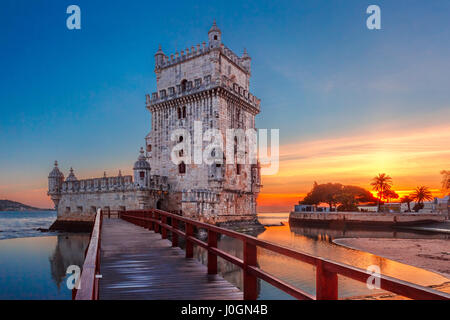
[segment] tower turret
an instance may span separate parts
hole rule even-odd
[[[161,67],[164,64],[166,56],[165,55],[162,50],[161,45],[159,45],[159,49],[158,50],[155,54],[155,68],[157,69]]]
[[[215,19],[211,28],[208,33],[209,43],[209,47],[212,48],[216,48],[220,47],[221,43],[221,32],[219,28],[217,27],[216,23]]]
[[[57,161],[55,161],[53,170],[50,173],[48,177],[48,195],[52,197],[51,198],[55,205],[55,209],[57,209],[61,195],[61,188],[64,181],[64,174],[59,170]]]
[[[242,63],[245,68],[246,68],[249,73],[251,73],[251,58],[248,54],[246,49],[244,47],[244,52],[241,58]]]
[[[134,172],[134,177],[135,185],[139,186],[140,187],[148,187],[149,185],[150,170],[151,170],[150,164],[146,161],[146,158],[144,152],[144,150],[141,146],[140,152],[140,156],[138,157],[138,161],[136,161],[133,168]]]

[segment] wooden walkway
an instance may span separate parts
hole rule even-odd
[[[179,248],[173,248],[169,240],[161,239],[161,235],[120,219],[104,219],[101,238],[101,265],[100,272],[102,276],[99,282],[99,299],[140,299],[163,300],[194,300],[213,299],[236,300],[243,299],[243,293],[237,288],[218,275],[207,275],[207,268],[195,259],[186,259],[184,251]]]

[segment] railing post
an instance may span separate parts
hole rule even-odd
[[[156,221],[154,227],[155,233],[159,233],[160,227],[159,223],[157,222]],[[159,220],[159,214],[158,212],[154,212],[154,216],[156,220]]]
[[[161,225],[161,233],[162,239],[166,239],[167,237],[167,231],[166,227],[165,227]],[[162,224],[166,224],[167,222],[167,217],[165,215],[161,215],[161,220]]]
[[[337,274],[326,270],[325,263],[323,260],[318,260],[316,268],[316,300],[338,300],[338,278]]]
[[[194,235],[194,232],[193,225],[190,224],[186,222],[185,224],[186,242],[186,258],[193,258],[193,245],[192,241],[191,241],[187,238],[190,237]]]
[[[149,231],[154,230],[154,225],[152,221],[149,221],[149,228],[147,229],[151,230]],[[149,219],[152,219],[153,217],[153,210],[150,210],[148,215]]]
[[[243,250],[244,260],[244,268],[243,272],[244,280],[244,300],[257,300],[257,278],[249,272],[248,267],[257,265],[257,247],[254,245],[244,240],[244,246]]]
[[[214,254],[208,250],[208,274],[217,274],[217,255]],[[217,248],[217,233],[213,231],[209,230],[208,231],[208,248]]]
[[[172,247],[178,247],[178,234],[172,231]],[[171,224],[173,229],[178,230],[178,220],[177,220],[173,218],[171,220]]]

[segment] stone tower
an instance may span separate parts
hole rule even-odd
[[[147,96],[147,107],[151,113],[151,131],[146,137],[146,155],[154,175],[168,176],[169,192],[168,210],[177,212],[205,221],[214,223],[238,220],[253,220],[256,216],[256,201],[260,188],[260,171],[257,163],[228,163],[225,150],[211,150],[211,156],[215,159],[212,164],[187,162],[174,163],[171,159],[171,153],[176,144],[183,141],[192,147],[188,150],[178,150],[179,155],[184,156],[200,146],[194,144],[195,129],[200,124],[201,131],[216,130],[222,134],[224,145],[228,148],[236,143],[237,137],[227,137],[227,129],[237,129],[243,131],[255,128],[255,117],[260,111],[260,100],[250,93],[250,69],[251,59],[245,49],[242,56],[237,55],[222,43],[222,34],[215,21],[208,33],[208,44],[203,43],[167,56],[160,47],[155,55],[155,68],[157,92]],[[174,140],[172,134],[178,129],[183,129],[191,134],[189,142],[183,135]],[[235,147],[235,157],[245,152]],[[200,141],[203,151],[210,142]]]

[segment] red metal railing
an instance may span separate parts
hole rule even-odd
[[[207,250],[208,256],[207,268],[209,274],[217,274],[217,257],[220,257],[238,266],[243,269],[244,281],[244,300],[257,300],[257,278],[263,280],[298,299],[338,300],[338,274],[365,283],[370,275],[365,270],[304,253],[282,246],[265,241],[240,233],[156,209],[151,210],[120,211],[120,217],[129,222],[160,233],[165,240],[170,232],[172,236],[172,247],[178,246],[178,237],[183,236],[186,241],[186,258],[193,258],[193,246],[197,245]],[[311,295],[260,269],[257,264],[257,247],[272,251],[277,253],[316,266],[316,296]],[[449,294],[424,287],[390,277],[380,275],[380,288],[412,299],[431,300],[450,300]],[[243,260],[217,248],[217,238],[219,234],[241,240],[243,244]],[[207,243],[194,237],[194,227],[207,230],[208,236]],[[180,229],[180,223],[184,225],[184,231]],[[170,217],[170,226],[167,222]]]
[[[79,281],[79,289],[74,289],[72,296],[73,300],[98,300],[99,290],[100,259],[101,237],[101,232],[103,216],[101,209],[98,209],[95,220],[94,226],[90,238],[89,244],[86,253],[81,275]]]

